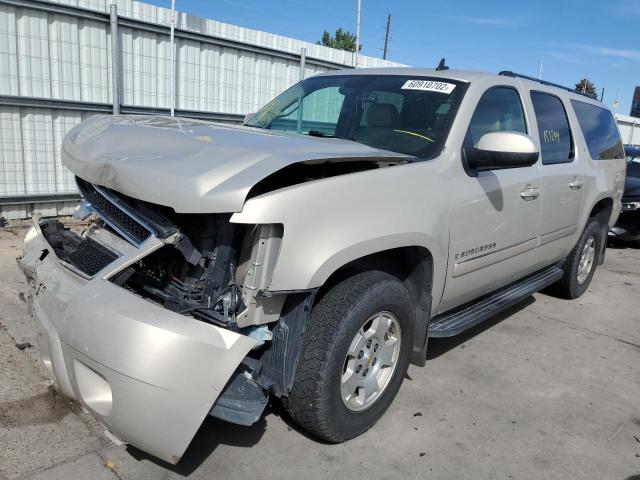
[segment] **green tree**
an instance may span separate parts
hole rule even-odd
[[[323,33],[321,41],[316,42],[317,44],[337,49],[346,50],[346,51],[355,52],[356,44],[356,36],[348,31],[341,28],[338,28],[335,32],[335,36],[331,36],[329,32],[325,30]],[[362,45],[360,45],[357,51],[361,50]]]
[[[578,92],[585,93],[589,95],[594,96],[596,95],[596,89],[594,84],[586,78],[582,78],[575,86],[575,90]]]

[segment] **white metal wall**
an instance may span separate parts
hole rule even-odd
[[[112,55],[109,23],[96,17],[95,12],[109,13],[110,0],[64,0],[49,3],[51,7],[64,6],[74,7],[64,12],[37,9],[35,3],[27,1],[6,3],[0,0],[0,140],[0,205],[3,198],[58,194],[75,191],[73,178],[60,163],[60,143],[66,132],[92,112],[79,110],[84,105],[99,104],[102,111],[112,103]],[[300,79],[300,50],[305,48],[307,57],[305,77],[329,69],[352,66],[354,54],[280,36],[180,13],[176,17],[176,28],[197,34],[195,39],[176,38],[175,93],[175,109],[241,115],[255,110]],[[171,105],[170,50],[169,35],[128,25],[119,25],[121,80],[121,105],[168,109]],[[170,10],[131,0],[119,0],[117,4],[118,16],[165,27],[170,23]],[[0,217],[19,218],[36,211],[48,214],[67,214],[73,205],[67,202],[32,203],[0,206]],[[25,99],[41,99],[74,102],[80,106],[48,108],[44,104],[25,106],[20,102]],[[395,66],[400,64],[360,55],[359,63],[361,67]],[[228,45],[212,43],[209,38],[226,41]]]
[[[626,115],[616,114],[615,116],[622,139],[623,143],[626,144],[640,145],[640,118],[631,117]]]

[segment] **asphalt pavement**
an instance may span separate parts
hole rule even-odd
[[[640,250],[619,246],[608,249],[605,265],[599,267],[589,291],[578,300],[566,301],[538,293],[489,322],[453,339],[431,340],[426,368],[411,367],[396,400],[381,421],[367,433],[342,445],[330,445],[314,439],[295,427],[276,402],[269,406],[263,419],[252,427],[242,427],[207,418],[178,466],[169,465],[133,448],[113,445],[104,435],[102,427],[77,404],[59,394],[39,364],[34,338],[36,327],[19,295],[27,287],[15,263],[25,231],[20,228],[0,228],[0,480],[26,479],[51,480],[173,479],[177,478],[208,479],[387,479],[391,478],[640,480]]]

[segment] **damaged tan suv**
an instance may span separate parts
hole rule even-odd
[[[76,215],[91,222],[81,235],[67,229],[56,219],[35,218],[19,262],[30,283],[33,312],[42,328],[38,346],[45,365],[61,391],[83,404],[115,437],[170,462],[178,462],[207,414],[245,426],[258,421],[270,395],[279,397],[294,420],[308,431],[332,443],[347,440],[371,428],[393,401],[410,362],[424,366],[428,338],[456,335],[546,286],[568,299],[583,295],[604,255],[606,233],[619,214],[625,171],[624,151],[611,112],[596,100],[547,83],[506,72],[496,75],[440,69],[382,69],[332,72],[306,79],[280,95],[238,127],[180,118],[133,116],[94,116],[70,131],[62,147],[63,162],[75,174],[83,200]]]

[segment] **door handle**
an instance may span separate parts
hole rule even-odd
[[[582,180],[578,179],[574,179],[573,181],[568,184],[569,188],[572,190],[579,190],[583,185],[583,184]]]
[[[527,185],[524,190],[522,190],[520,194],[521,198],[527,201],[533,200],[537,198],[540,194],[540,189],[537,187],[533,187],[529,185]]]

